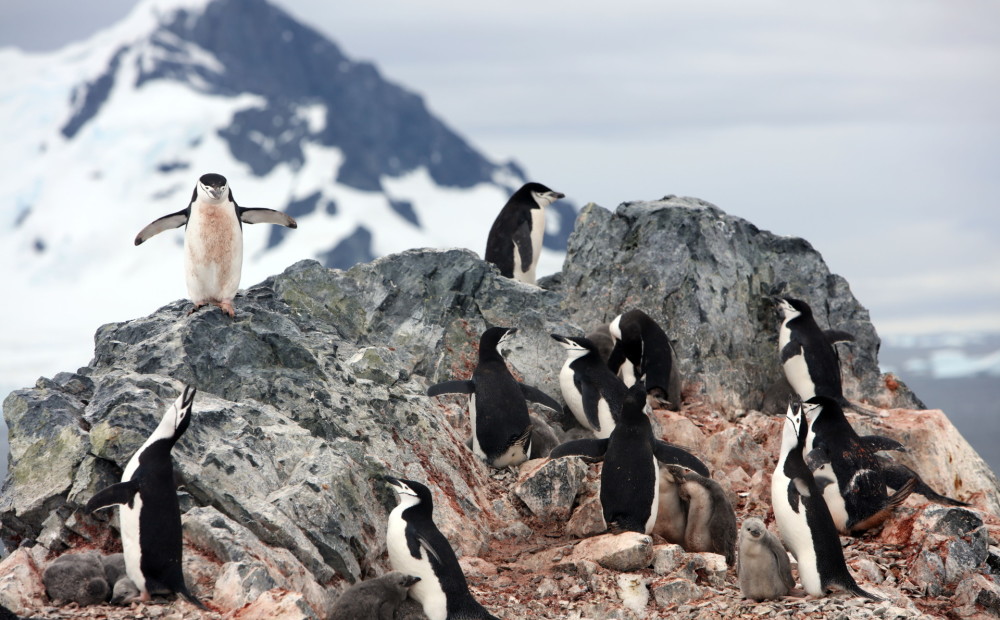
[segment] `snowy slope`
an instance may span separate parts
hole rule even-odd
[[[384,80],[371,64],[352,62],[331,42],[263,0],[145,0],[122,22],[84,42],[52,54],[32,55],[9,49],[0,50],[0,106],[4,146],[0,153],[0,260],[9,296],[0,313],[0,393],[89,361],[94,330],[102,323],[133,318],[186,295],[181,268],[183,229],[167,232],[136,248],[131,240],[152,219],[185,207],[198,176],[209,171],[227,175],[237,201],[244,206],[286,209],[298,219],[299,229],[286,234],[268,225],[244,226],[245,258],[242,287],[249,286],[299,260],[311,257],[341,269],[361,260],[414,247],[468,247],[481,255],[490,223],[511,192],[526,180],[515,164],[492,164],[426,110],[420,97]],[[558,270],[574,213],[571,205],[557,203],[551,213],[541,274]]]

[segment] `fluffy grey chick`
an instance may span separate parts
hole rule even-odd
[[[679,486],[679,497],[688,507],[686,527],[682,547],[689,552],[711,552],[725,556],[727,565],[731,566],[735,564],[737,532],[737,526],[735,512],[722,487],[715,481],[697,473],[675,465],[666,465],[668,470]]]
[[[82,606],[104,603],[107,599],[110,592],[100,554],[93,551],[65,554],[57,558],[45,568],[42,578],[49,598],[59,606],[74,602]]]
[[[398,606],[407,596],[409,588],[421,578],[394,571],[385,575],[356,584],[345,591],[337,601],[328,620],[393,620]]]
[[[737,570],[741,592],[745,598],[757,601],[779,598],[788,594],[795,586],[787,553],[777,536],[770,532],[759,518],[748,518],[743,523],[739,536]]]

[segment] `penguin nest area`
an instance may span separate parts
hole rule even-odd
[[[656,550],[676,549],[675,553],[662,552],[667,561],[655,560],[651,566],[625,573],[573,558],[574,548],[585,539],[566,533],[568,523],[538,519],[520,504],[521,522],[499,523],[496,532],[514,528],[527,536],[496,537],[481,556],[460,559],[474,597],[493,613],[503,618],[616,619],[678,618],[719,619],[773,617],[816,618],[956,618],[957,596],[930,592],[926,586],[918,586],[909,572],[922,548],[909,543],[916,519],[930,502],[914,494],[883,526],[860,537],[841,537],[845,559],[860,585],[886,598],[878,603],[836,592],[824,598],[807,598],[800,587],[783,599],[756,603],[741,596],[735,567],[704,561],[715,554],[687,553],[654,534],[653,541]],[[679,413],[657,408],[652,415],[656,435],[693,448],[707,463],[731,500],[739,523],[752,516],[762,519],[773,533],[777,531],[770,503],[770,484],[780,447],[783,418],[750,411],[730,423],[709,407],[685,394],[685,405]],[[517,481],[537,468],[538,461],[528,461],[517,473],[509,469],[492,472],[490,493],[495,497],[510,496]],[[601,464],[592,464],[574,509],[598,494]],[[645,584],[645,594],[639,594],[638,604],[628,600],[622,584],[625,575],[639,577]],[[991,545],[1000,540],[1000,520],[986,512],[978,514],[984,518]],[[462,467],[482,467],[481,463],[469,459]],[[466,419],[453,419],[460,426]]]

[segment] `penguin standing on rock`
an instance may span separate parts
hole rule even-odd
[[[862,589],[853,578],[847,567],[836,526],[818,485],[803,456],[809,424],[800,404],[794,403],[789,405],[784,424],[779,458],[772,476],[771,487],[772,505],[781,539],[797,560],[799,579],[808,594],[819,597],[824,596],[834,585],[854,595],[876,600],[882,599]]]
[[[779,356],[786,379],[801,400],[807,401],[815,396],[819,396],[836,400],[844,406],[850,406],[842,394],[842,383],[839,357],[834,347],[834,343],[851,341],[855,338],[846,332],[831,330],[823,331],[815,321],[811,308],[806,302],[791,298],[780,298],[775,301],[782,318],[779,333]]]
[[[552,338],[558,342],[566,351],[567,359],[560,373],[560,385],[563,397],[569,408],[581,426],[593,432],[597,438],[608,438],[615,427],[627,389],[624,383],[610,370],[601,357],[597,346],[587,338],[571,337],[551,334]]]
[[[541,428],[534,429],[528,410],[526,399],[560,411],[561,407],[558,402],[536,388],[519,383],[511,374],[499,349],[517,332],[515,328],[491,327],[482,334],[479,346],[479,360],[471,380],[455,380],[435,384],[428,389],[428,397],[449,393],[469,393],[469,409],[472,431],[471,443],[474,454],[493,467],[498,468],[518,465],[529,459],[545,455],[538,452],[542,445]]]
[[[680,377],[674,361],[674,351],[666,333],[654,320],[641,310],[635,309],[619,315],[610,323],[609,330],[615,344],[608,361],[610,369],[621,376],[627,387],[638,381],[643,382],[649,395],[674,410],[679,410],[681,403]]]
[[[188,293],[194,307],[189,314],[208,304],[217,306],[230,317],[234,317],[233,300],[239,287],[243,256],[242,224],[270,223],[291,228],[297,228],[295,220],[286,214],[270,209],[241,207],[236,203],[226,178],[218,174],[210,173],[201,176],[195,187],[190,203],[185,209],[159,218],[142,229],[133,242],[138,246],[158,233],[185,225],[185,271]]]
[[[433,521],[433,501],[431,491],[424,485],[418,482],[386,476],[386,480],[398,494],[399,503],[389,514],[386,537],[390,563],[395,571],[420,578],[410,588],[410,596],[420,603],[429,620],[500,620],[488,612],[470,593],[466,579],[452,547]]]
[[[92,497],[84,509],[89,513],[104,507],[120,505],[119,520],[127,575],[139,590],[141,600],[148,601],[151,594],[174,593],[182,595],[193,604],[203,609],[208,609],[188,591],[182,572],[182,538],[181,517],[171,456],[172,448],[190,424],[195,388],[186,385],[181,394],[164,415],[154,432],[130,459],[124,470],[121,482],[107,487]]]
[[[659,509],[660,473],[657,461],[686,467],[708,476],[708,469],[701,461],[681,447],[654,438],[651,424],[646,412],[646,392],[642,384],[636,384],[626,392],[619,421],[609,437],[604,439],[579,439],[562,444],[552,451],[551,458],[575,455],[604,459],[601,474],[600,500],[606,524],[616,529],[649,534],[656,523]]]
[[[881,461],[873,448],[873,438],[860,438],[846,418],[842,408],[835,399],[816,396],[805,405],[809,425],[804,454],[807,465],[822,488],[822,493],[837,529],[844,534],[859,534],[884,522],[896,507],[902,504],[916,487],[918,481],[913,479],[903,482],[891,497],[887,491],[887,480]],[[888,439],[875,436],[878,441]]]
[[[554,191],[539,183],[530,182],[524,185],[512,195],[495,220],[489,232],[485,254],[485,260],[496,265],[503,276],[534,285],[536,281],[536,269],[540,257],[545,230],[545,208],[557,200],[564,198],[564,194]]]

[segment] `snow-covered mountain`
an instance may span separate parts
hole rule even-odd
[[[429,111],[420,96],[384,79],[373,64],[351,60],[331,41],[264,0],[145,0],[125,20],[83,42],[49,54],[28,54],[12,49],[0,50],[0,118],[4,119],[0,167],[0,257],[8,297],[0,312],[0,393],[32,382],[36,376],[88,361],[93,331],[102,323],[136,317],[186,295],[182,273],[182,230],[166,233],[137,248],[131,244],[136,232],[152,219],[185,207],[198,176],[209,171],[226,175],[241,206],[284,209],[300,222],[296,231],[265,225],[245,226],[245,287],[303,258],[314,258],[338,268],[411,247],[467,247],[481,254],[490,224],[510,193],[527,179],[517,165],[492,163]],[[558,270],[575,215],[573,205],[557,202],[551,209],[540,274]]]

